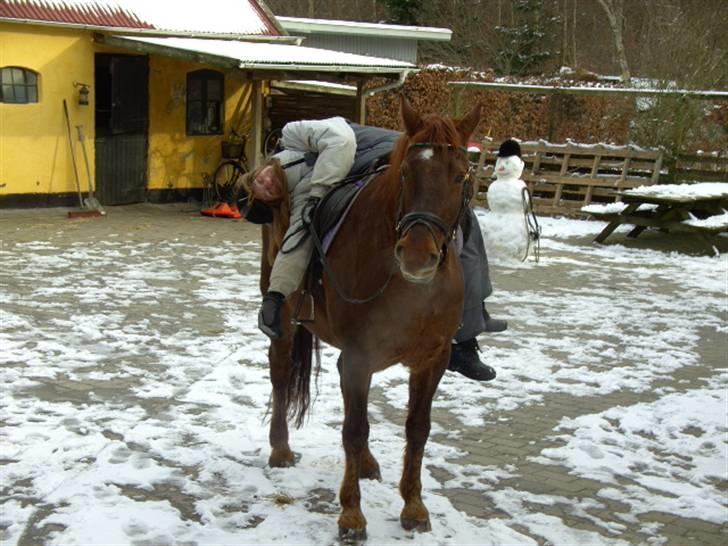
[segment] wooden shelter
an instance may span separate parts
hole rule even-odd
[[[356,119],[364,119],[364,85],[374,77],[394,85],[416,67],[405,61],[302,47],[302,38],[288,35],[262,1],[254,0],[208,0],[204,3],[169,0],[3,0],[0,4],[0,70],[3,80],[0,96],[0,206],[45,206],[78,204],[78,193],[86,192],[93,179],[101,204],[108,205],[145,201],[165,201],[199,197],[220,161],[222,142],[235,132],[247,137],[247,154],[254,165],[260,159],[264,129],[265,101],[272,80],[304,80],[356,83]],[[83,169],[83,151],[89,157],[89,170]]]

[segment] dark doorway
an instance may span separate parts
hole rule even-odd
[[[148,112],[148,58],[144,56],[105,54],[95,54],[95,65],[96,175],[97,197],[103,205],[119,205],[145,201],[147,188]]]

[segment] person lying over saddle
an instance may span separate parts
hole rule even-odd
[[[273,261],[268,288],[259,313],[259,328],[272,339],[282,336],[280,320],[281,308],[286,297],[293,293],[301,284],[313,253],[313,243],[307,232],[307,225],[311,223],[316,205],[333,186],[352,173],[360,174],[388,156],[400,134],[396,131],[351,124],[340,116],[327,119],[290,122],[283,127],[280,143],[283,149],[268,159],[263,165],[242,177],[238,193],[241,212],[250,222],[269,223],[272,217],[271,208],[282,214],[289,213],[290,223],[283,239],[284,243]],[[460,259],[465,281],[464,311],[461,326],[456,335],[448,368],[474,380],[489,381],[496,377],[496,370],[480,361],[476,336],[483,332],[497,332],[507,329],[506,321],[490,318],[482,301],[492,292],[485,250],[477,219],[469,206],[462,223],[464,239]]]

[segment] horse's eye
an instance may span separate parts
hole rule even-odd
[[[461,174],[454,177],[456,178],[454,179],[457,184],[461,184],[465,182],[466,178],[466,176]]]

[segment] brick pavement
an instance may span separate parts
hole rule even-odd
[[[559,441],[553,439],[554,429],[563,418],[596,413],[615,407],[656,400],[659,396],[652,391],[638,393],[620,390],[601,396],[579,396],[562,393],[545,393],[539,403],[500,411],[488,416],[485,426],[468,427],[446,409],[433,409],[433,421],[445,430],[459,429],[457,437],[442,433],[433,433],[432,438],[438,442],[462,450],[466,455],[452,462],[484,468],[508,468],[511,476],[494,482],[481,481],[485,488],[443,487],[439,490],[448,497],[456,508],[478,519],[499,518],[508,516],[488,493],[512,490],[557,498],[557,503],[535,505],[534,510],[557,517],[570,528],[585,530],[631,543],[672,546],[714,546],[728,542],[727,526],[656,511],[631,516],[629,505],[599,495],[607,484],[573,475],[564,467],[536,462],[532,459],[547,447],[559,447]],[[725,365],[725,339],[712,328],[704,328],[698,346],[700,365],[680,368],[655,383],[652,388],[667,387],[679,392],[696,387],[716,369]],[[172,208],[142,206],[128,209],[112,209],[108,218],[88,222],[107,222],[95,240],[103,240],[105,228],[130,222],[128,229],[133,238],[146,241],[164,238],[169,233],[155,229],[159,214],[169,215],[180,212],[184,207]],[[34,240],[47,229],[51,235],[56,222],[39,220],[30,231],[13,230],[13,218],[22,216],[23,212],[4,211],[0,216],[0,225],[5,239]],[[231,224],[199,222],[201,241],[222,232],[226,237],[234,232]],[[402,415],[390,407],[376,386],[372,392],[372,400],[382,408],[382,416],[401,422]],[[311,510],[330,511],[334,499],[330,490],[321,490],[312,499]],[[523,525],[514,524],[514,530],[529,536],[538,544],[549,544],[548,540]],[[444,485],[451,477],[446,469],[431,465],[429,469],[434,477]],[[509,290],[509,283],[524,282],[495,274],[496,289]],[[651,540],[650,528],[660,524],[659,532],[666,540],[660,543]],[[529,280],[535,285],[548,282],[535,276]],[[66,230],[84,229],[67,223]],[[506,344],[493,337],[492,344]],[[628,480],[620,478],[623,486],[629,485]],[[718,486],[728,490],[725,480]],[[239,236],[240,223],[233,227]],[[472,477],[475,483],[481,480],[477,474]],[[255,234],[254,230],[247,230],[247,237]],[[93,236],[87,243],[93,244]]]
[[[599,493],[608,484],[571,475],[564,467],[533,462],[529,458],[536,456],[545,448],[559,446],[558,442],[547,440],[563,417],[572,417],[604,411],[615,406],[625,406],[656,400],[658,396],[650,392],[638,393],[619,391],[608,395],[596,397],[580,397],[557,393],[545,395],[543,403],[489,416],[485,427],[469,428],[445,410],[433,410],[433,421],[447,429],[461,428],[461,433],[455,441],[447,434],[432,434],[431,438],[440,443],[450,445],[466,452],[464,457],[456,459],[458,463],[480,466],[513,467],[512,473],[518,476],[501,480],[491,486],[495,489],[502,490],[509,488],[534,494],[563,497],[577,504],[587,501],[593,501],[583,514],[574,514],[571,504],[537,504],[537,510],[558,517],[571,528],[605,534],[605,525],[620,530],[616,538],[634,544],[650,544],[650,524],[661,524],[659,534],[666,538],[663,546],[716,546],[728,542],[728,526],[656,511],[642,514],[635,519],[630,516],[630,507],[621,502],[600,497]],[[719,344],[714,343],[714,332],[705,330],[703,365],[677,370],[672,377],[661,382],[661,387],[670,386],[679,391],[697,387],[711,370],[725,365]],[[488,496],[475,489],[444,488],[439,491],[447,496],[456,508],[476,518],[496,518],[505,516]],[[527,528],[512,526],[516,530],[531,537],[540,545],[551,544]],[[449,480],[448,471],[434,467],[430,471],[440,482]],[[723,481],[723,489],[728,490],[728,482]],[[629,480],[620,479],[625,486]]]

